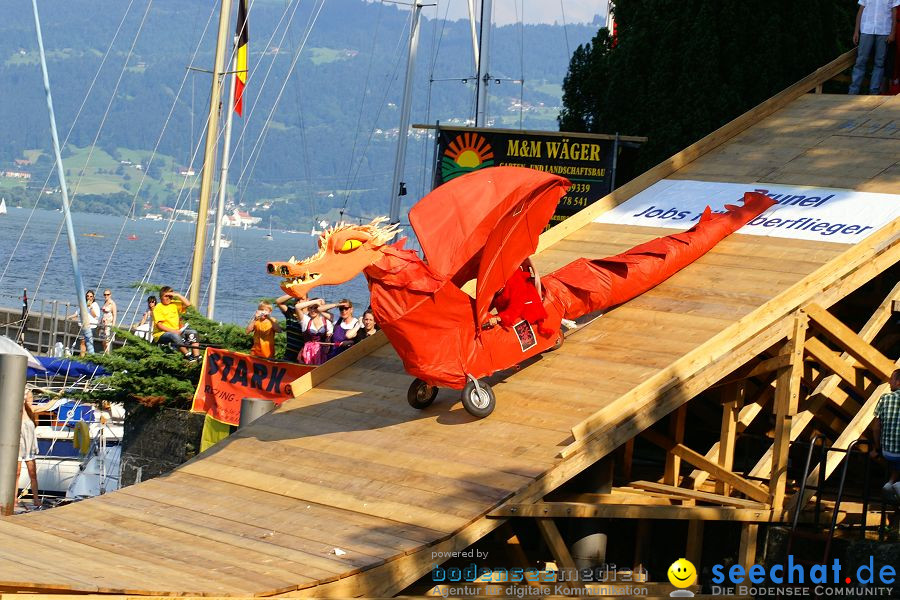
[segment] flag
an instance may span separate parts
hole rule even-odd
[[[247,78],[247,55],[248,35],[247,12],[246,0],[239,0],[236,30],[236,36],[238,40],[236,51],[236,63],[234,86],[234,110],[240,116],[242,116],[243,94],[245,85]]]

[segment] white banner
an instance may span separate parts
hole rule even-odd
[[[707,204],[716,212],[723,212],[725,204],[739,204],[745,192],[756,191],[768,195],[778,203],[738,231],[746,234],[853,244],[857,243],[900,216],[900,195],[861,192],[842,189],[664,179],[598,217],[595,222],[604,223],[687,229],[697,222]]]

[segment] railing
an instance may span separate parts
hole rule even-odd
[[[67,316],[77,311],[77,306],[69,302],[42,299],[30,302],[26,311],[24,305],[22,309],[0,308],[0,334],[18,342],[28,350],[36,354],[51,354],[56,343],[61,341],[63,348],[70,348],[77,339],[79,332],[78,321],[67,320]]]

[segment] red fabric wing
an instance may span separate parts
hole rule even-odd
[[[570,185],[567,179],[553,174],[521,167],[492,167],[478,170],[452,180],[437,188],[421,200],[410,210],[409,218],[430,267],[438,275],[450,280],[483,251],[489,239],[502,220],[525,199],[531,198],[535,190],[549,189],[555,186],[564,189]],[[550,220],[548,214],[541,228]]]

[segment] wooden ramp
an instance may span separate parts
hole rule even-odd
[[[645,295],[572,332],[561,349],[493,380],[499,406],[489,418],[475,421],[460,407],[456,392],[443,390],[431,408],[416,412],[404,401],[409,381],[391,347],[374,337],[297,383],[300,396],[170,475],[72,506],[0,520],[0,590],[68,591],[134,594],[263,595],[393,595],[420,577],[451,552],[463,549],[503,523],[498,514],[506,505],[533,503],[788,334],[795,310],[812,302],[827,308],[899,260],[897,220],[858,246],[736,235],[724,241],[704,258]],[[751,117],[745,116],[608,197],[607,206],[627,198],[662,177],[836,185],[842,164],[852,176],[847,187],[890,193],[900,191],[900,138],[896,127],[877,129],[875,123],[900,123],[900,98],[806,95],[819,81],[813,76]],[[546,234],[538,263],[544,272],[582,256],[607,256],[671,230],[593,224],[602,204]],[[764,485],[750,499],[770,507]],[[767,508],[757,520],[779,519]]]

